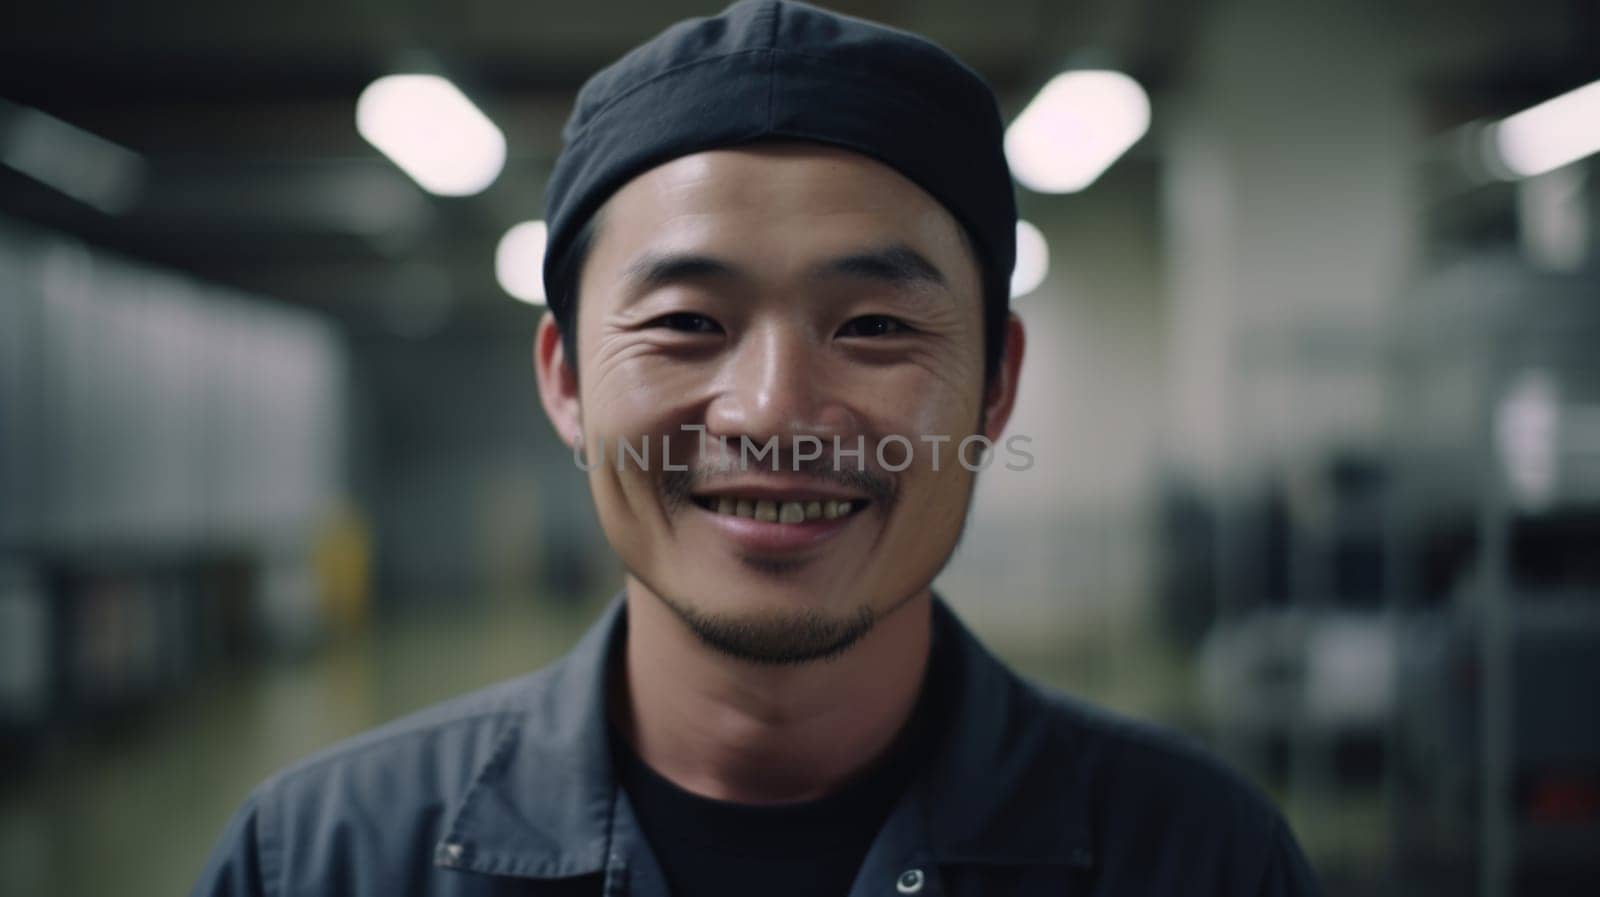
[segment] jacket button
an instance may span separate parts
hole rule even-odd
[[[910,869],[901,873],[896,882],[896,889],[903,894],[916,894],[922,890],[925,878],[921,869]]]
[[[439,861],[447,865],[455,865],[461,861],[464,851],[463,847],[460,843],[450,842],[441,845],[439,853]]]

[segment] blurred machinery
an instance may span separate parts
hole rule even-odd
[[[1439,270],[1413,297],[1396,387],[1410,413],[1396,426],[1396,455],[1405,487],[1395,503],[1395,536],[1401,553],[1394,609],[1404,620],[1392,738],[1393,762],[1390,796],[1398,879],[1428,893],[1571,894],[1600,891],[1600,726],[1600,431],[1600,274],[1594,267],[1563,273],[1543,272],[1510,254],[1485,255]]]
[[[1477,188],[1472,211],[1452,206],[1427,269],[1397,302],[1384,351],[1386,419],[1384,443],[1361,450],[1326,447],[1237,480],[1228,490],[1175,481],[1165,489],[1166,619],[1176,641],[1197,647],[1202,687],[1218,743],[1236,760],[1296,795],[1321,800],[1379,789],[1388,822],[1385,852],[1399,894],[1562,895],[1600,892],[1600,534],[1600,255],[1591,221],[1600,217],[1600,190],[1577,164],[1547,179]]]

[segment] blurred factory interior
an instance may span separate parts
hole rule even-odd
[[[1016,301],[1030,344],[1013,431],[1032,436],[1036,467],[983,475],[967,536],[937,587],[1017,667],[1087,698],[1194,733],[1255,778],[1283,805],[1332,895],[1570,895],[1600,892],[1600,156],[1600,8],[1590,0],[1197,0],[1181,3],[1044,0],[842,0],[827,6],[927,34],[982,72],[1014,122],[1060,73],[1117,72],[1135,81],[1149,118],[1079,183],[1019,185],[1020,212],[1041,237]],[[310,750],[456,692],[535,668],[563,651],[620,580],[580,476],[539,410],[529,358],[538,305],[516,300],[538,260],[537,220],[564,118],[584,78],[674,20],[720,10],[720,2],[371,2],[26,4],[0,40],[0,894],[183,893],[225,821],[253,783]],[[479,184],[438,184],[403,169],[357,126],[357,102],[378,79],[402,73],[457,88],[503,141]],[[1091,89],[1067,113],[1086,140],[1125,113]]]

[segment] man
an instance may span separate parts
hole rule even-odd
[[[1173,736],[1096,711],[1019,679],[977,643],[929,586],[959,541],[977,471],[998,454],[1024,352],[1022,323],[1007,310],[1016,216],[994,97],[978,77],[939,48],[913,36],[795,3],[760,0],[675,26],[591,79],[580,94],[549,189],[546,279],[551,306],[535,337],[535,364],[544,409],[586,471],[604,532],[628,570],[624,591],[572,653],[550,668],[388,725],[278,774],[256,790],[231,825],[195,893],[330,895],[1134,895],[1285,895],[1317,892],[1302,855],[1278,814],[1249,786]]]

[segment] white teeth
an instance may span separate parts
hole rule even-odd
[[[702,500],[702,506],[721,514],[751,518],[767,522],[779,522],[787,524],[796,524],[811,520],[840,518],[853,512],[853,503],[848,500],[779,501],[764,499],[751,499],[721,496]]]

